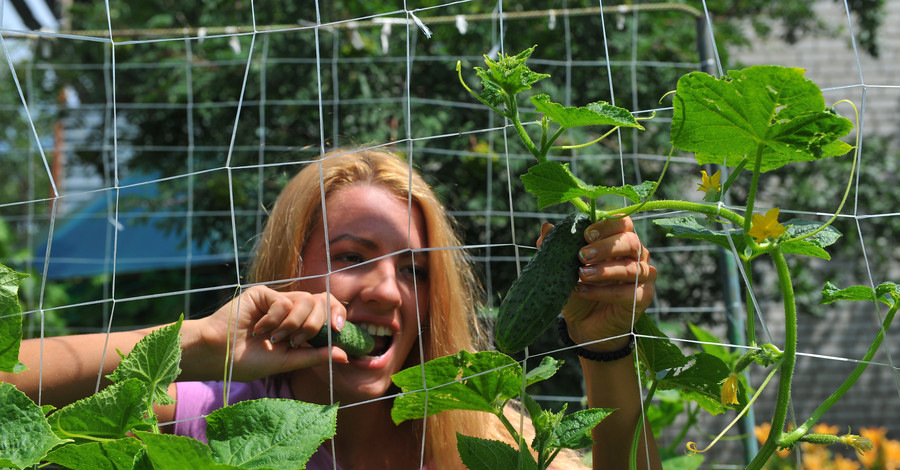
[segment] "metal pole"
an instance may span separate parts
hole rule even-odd
[[[723,298],[726,312],[727,334],[729,343],[737,346],[746,345],[745,336],[745,322],[746,310],[742,305],[738,270],[734,258],[730,252],[720,247],[718,251],[718,263],[723,285]],[[755,418],[752,406],[748,409],[744,418],[740,420],[739,427],[743,436],[744,465],[749,464],[758,453],[759,446],[755,436]],[[697,43],[700,66],[700,71],[710,74],[714,74],[712,58],[709,53],[709,43],[710,39],[707,34],[708,28],[705,16],[701,15],[697,17]],[[719,166],[723,179],[727,178],[727,167]],[[726,192],[723,203],[729,204],[730,200]]]

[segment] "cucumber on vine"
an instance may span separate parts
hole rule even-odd
[[[537,252],[523,270],[501,303],[494,329],[495,342],[500,350],[511,354],[522,350],[529,345],[549,327],[562,310],[577,282],[580,263],[578,252],[585,245],[584,232],[590,224],[589,218],[581,212],[574,212],[553,228],[544,240]]]
[[[352,323],[346,322],[342,331],[332,331],[332,345],[340,348],[345,351],[348,355],[360,357],[369,354],[374,348],[374,338],[365,331],[361,329]],[[315,347],[323,347],[328,345],[328,337],[327,325],[322,327],[316,335],[307,341],[311,345]]]

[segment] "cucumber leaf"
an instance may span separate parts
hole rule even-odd
[[[534,383],[548,379],[554,375],[564,363],[564,361],[560,361],[550,356],[544,356],[541,362],[538,366],[528,370],[525,377],[525,386],[528,387]]]
[[[579,449],[593,445],[591,430],[605,418],[615,411],[614,409],[594,408],[590,408],[574,412],[563,417],[561,421],[554,431],[555,439],[551,444],[552,447],[560,448]]]
[[[825,107],[822,92],[813,82],[805,78],[803,69],[774,66],[754,66],[738,71],[731,71],[721,79],[699,72],[688,73],[678,81],[675,97],[671,136],[672,145],[682,150],[693,152],[699,164],[713,163],[734,167],[746,156],[750,156],[751,162],[761,149],[760,172],[767,172],[792,162],[810,161],[842,155],[850,151],[853,147],[839,140],[853,129],[853,123]]]
[[[647,181],[635,186],[627,185],[619,187],[610,187],[589,185],[578,178],[569,169],[569,164],[556,161],[546,161],[532,166],[521,177],[526,189],[537,197],[539,210],[553,205],[568,202],[577,198],[586,198],[592,200],[605,195],[615,195],[622,196],[632,201],[637,202],[651,194],[656,185],[655,181]]]
[[[713,230],[702,224],[693,216],[657,219],[653,222],[667,231],[667,236],[699,240],[715,244],[730,251],[731,247],[728,240],[728,236],[724,230]],[[836,242],[842,234],[834,226],[829,226],[812,236],[805,239],[785,242],[780,245],[784,253],[788,253],[811,256],[830,260],[830,256],[824,248]],[[802,219],[792,219],[783,223],[787,228],[785,237],[790,238],[803,236],[816,230],[823,224]],[[743,259],[747,257],[745,253],[747,246],[744,238],[742,229],[728,230],[736,249]],[[750,255],[751,259],[760,253]]]
[[[481,78],[484,89],[479,97],[482,101],[495,107],[505,104],[507,97],[512,98],[520,92],[530,89],[534,83],[551,75],[541,74],[531,71],[525,64],[537,46],[533,46],[513,56],[503,54],[495,61],[485,55],[485,62],[488,68],[475,67],[476,74]]]
[[[0,468],[10,467],[19,468],[25,468],[40,463],[49,450],[65,441],[54,434],[44,416],[43,410],[22,392],[10,383],[0,383],[0,423],[4,423],[0,428]]]
[[[59,447],[48,454],[45,460],[72,470],[130,470],[134,468],[135,457],[145,448],[138,439],[131,437],[124,438],[108,441],[98,441],[81,444],[72,444]]]
[[[152,463],[152,467],[156,470],[181,470],[186,468],[195,469],[223,470],[238,469],[242,467],[223,464],[216,461],[210,448],[207,444],[185,436],[139,432],[134,433],[145,443],[147,451],[147,456]]]
[[[55,433],[62,438],[71,438],[80,443],[87,440],[104,439],[115,439],[123,437],[131,430],[146,430],[156,423],[155,416],[151,418],[144,415],[147,410],[145,399],[148,391],[143,382],[135,377],[108,387],[96,394],[77,401],[54,412],[48,418],[50,425]]]
[[[22,280],[28,277],[28,274],[19,273],[0,263],[0,371],[7,372],[20,372],[26,368],[19,362],[18,357],[22,335],[22,326],[21,307],[18,300],[18,290]]]
[[[390,414],[396,424],[411,419],[417,419],[454,409],[481,411],[498,414],[507,400],[518,395],[522,386],[522,369],[511,357],[497,351],[485,351],[474,353],[461,351],[456,354],[437,358],[423,364],[405,369],[393,375],[392,380],[404,393],[396,398]]]
[[[285,399],[258,399],[239,402],[213,412],[206,418],[208,424],[207,437],[215,462],[246,468],[302,468],[324,440],[333,437],[336,431],[337,405],[326,406]]]
[[[659,380],[659,389],[663,390],[675,388],[680,388],[684,394],[697,403],[708,412],[714,415],[724,412],[727,408],[721,404],[721,383],[730,373],[729,367],[719,358],[710,354],[701,352],[691,356],[691,360],[686,367],[671,371],[663,378]]]
[[[829,281],[823,287],[821,304],[828,304],[838,301],[879,301],[889,306],[893,306],[893,299],[898,296],[898,285],[892,282],[886,282],[881,284],[874,289],[870,287],[858,285],[840,289]]]
[[[534,95],[530,100],[535,106],[537,111],[545,115],[552,121],[557,123],[564,129],[583,126],[604,125],[645,129],[635,119],[633,115],[627,110],[602,101],[590,103],[582,107],[567,107],[551,101],[550,97],[545,94]]]
[[[684,366],[689,362],[688,358],[683,354],[678,346],[672,343],[668,337],[661,331],[653,321],[645,315],[641,315],[634,326],[634,330],[637,335],[636,346],[641,363],[651,372],[651,376],[655,376],[659,372]]]
[[[471,470],[537,470],[537,465],[530,453],[525,451],[521,453],[511,446],[503,442],[468,436],[457,433],[457,448],[461,459],[466,467]],[[526,460],[519,465],[520,456]]]
[[[129,354],[123,358],[113,373],[108,375],[109,379],[116,383],[132,378],[140,379],[151,393],[148,404],[155,403],[166,405],[175,403],[174,399],[168,395],[168,388],[182,370],[178,367],[181,359],[181,336],[179,332],[183,319],[183,314],[176,323],[154,331],[140,340]]]

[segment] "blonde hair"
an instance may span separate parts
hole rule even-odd
[[[355,151],[337,150],[326,154],[318,163],[310,163],[289,181],[278,198],[259,241],[249,274],[251,282],[277,282],[272,288],[289,290],[299,272],[300,254],[322,212],[322,200],[335,191],[360,183],[372,185],[387,189],[400,198],[407,199],[421,210],[425,220],[429,261],[430,292],[428,322],[420,337],[426,361],[466,350],[472,352],[489,348],[490,344],[476,313],[481,303],[481,289],[474,270],[456,230],[456,225],[433,191],[416,171],[410,171],[410,165],[388,151],[367,149]],[[456,447],[456,431],[485,438],[510,440],[498,420],[486,413],[455,411],[442,413],[427,418],[425,444],[427,461],[437,468],[463,468]]]

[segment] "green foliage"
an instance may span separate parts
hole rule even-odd
[[[737,253],[745,260],[750,260],[762,254],[748,248],[742,229],[720,230],[711,229],[703,224],[694,216],[654,219],[654,223],[666,230],[668,236],[704,241],[714,244],[730,251],[733,245]],[[784,252],[794,254],[811,256],[828,260],[832,257],[823,249],[835,243],[842,234],[832,226],[825,226],[820,232],[812,233],[825,225],[816,222],[800,219],[793,219],[785,222],[789,240],[781,245]],[[812,234],[807,238],[801,238],[808,234]]]
[[[757,156],[758,172],[767,172],[793,162],[809,161],[846,154],[853,148],[838,139],[848,134],[854,124],[825,108],[821,92],[815,84],[803,77],[804,70],[773,66],[754,66],[738,71],[732,71],[724,78],[715,78],[700,72],[687,74],[679,80],[674,100],[672,127],[672,144],[682,150],[694,152],[699,164],[712,163],[735,167],[749,156]]]
[[[140,342],[136,345],[132,353],[126,356],[119,353],[122,357],[118,367],[108,378],[115,383],[122,382],[130,378],[138,378],[146,385],[150,394],[149,400],[151,404],[169,405],[176,402],[168,394],[168,385],[172,383],[181,372],[179,365],[181,357],[181,337],[179,333],[182,322],[180,318],[173,328],[163,328],[156,330],[148,335],[149,340]]]
[[[522,367],[510,357],[495,351],[472,353],[462,351],[454,355],[438,358],[403,370],[392,376],[392,380],[404,393],[395,399],[391,414],[396,424],[411,419],[417,419],[450,410],[472,410],[490,413],[496,416],[510,433],[514,442],[522,442],[516,423],[510,423],[504,415],[504,409],[512,398],[520,396],[534,428],[535,436],[529,447],[539,456],[536,461],[523,443],[522,448],[518,450],[506,443],[457,434],[457,446],[463,462],[471,469],[519,468],[520,458],[525,468],[546,469],[560,448],[578,449],[592,445],[591,430],[614,410],[592,409],[582,410],[566,415],[564,407],[559,413],[544,409],[523,389],[533,384],[551,378],[563,363],[548,356],[543,357],[541,364],[523,375]]]
[[[19,347],[22,337],[22,324],[21,309],[18,298],[19,284],[28,276],[12,270],[4,265],[0,264],[0,371],[9,372],[17,372],[23,370],[24,366],[18,360]]]
[[[216,461],[244,468],[297,468],[303,466],[325,439],[332,437],[336,433],[337,405],[324,406],[284,399],[261,399],[240,402],[213,412],[207,417],[207,437]]]
[[[97,393],[45,415],[50,410],[40,407],[11,384],[0,384],[0,457],[1,467],[26,468],[46,461],[74,469],[182,469],[186,467],[220,469],[286,469],[301,468],[321,444],[336,433],[337,405],[323,406],[293,400],[265,399],[245,401],[212,412],[207,418],[209,445],[188,437],[159,434],[156,417],[152,407],[154,403],[173,403],[166,390],[181,370],[177,367],[181,358],[180,321],[159,329],[141,340],[109,377],[115,383]],[[20,276],[10,276],[1,291],[14,294]],[[20,330],[11,353],[4,353],[4,361],[10,354],[17,364]],[[18,310],[18,303],[6,298],[0,305],[6,309]],[[0,318],[19,318],[0,311]]]
[[[49,450],[65,441],[56,436],[44,417],[43,410],[32,401],[23,393],[10,384],[0,383],[0,422],[4,423],[0,432],[0,467],[25,468],[41,460]]]
[[[830,259],[824,248],[836,242],[841,233],[831,227],[846,200],[849,188],[832,218],[824,224],[801,220],[789,220],[787,228],[778,221],[779,208],[771,208],[763,215],[753,213],[761,174],[787,165],[843,155],[854,148],[839,140],[852,129],[853,124],[825,107],[821,89],[803,77],[803,70],[772,66],[758,66],[731,72],[721,80],[696,71],[680,78],[675,96],[671,134],[673,147],[694,153],[699,164],[715,163],[737,169],[720,188],[717,175],[712,179],[704,172],[700,187],[709,194],[722,198],[745,168],[752,172],[743,216],[707,197],[704,203],[676,200],[652,200],[653,190],[631,206],[597,211],[597,196],[563,164],[548,162],[547,154],[560,134],[548,131],[553,118],[546,114],[541,117],[541,134],[537,146],[521,124],[515,97],[505,96],[505,111],[496,110],[512,121],[521,140],[538,161],[537,169],[526,176],[526,189],[538,198],[539,208],[568,201],[594,220],[652,210],[685,211],[700,214],[724,227],[715,230],[702,226],[694,215],[657,221],[671,236],[705,241],[735,252],[747,267],[756,256],[768,255],[775,265],[785,308],[786,346],[784,353],[769,344],[740,356],[710,344],[688,358],[644,315],[633,328],[642,337],[637,347],[650,391],[647,401],[658,391],[677,389],[682,400],[694,402],[711,414],[720,414],[733,405],[745,412],[761,390],[750,399],[741,372],[753,362],[765,367],[776,364],[760,388],[764,388],[777,371],[782,381],[772,419],[773,432],[748,468],[758,469],[778,447],[788,447],[801,437],[852,385],[867,365],[863,362],[799,429],[784,434],[796,353],[796,305],[790,269],[784,254],[798,254]],[[538,289],[538,283],[530,279],[524,292],[517,291],[515,283],[502,304],[496,328],[498,345],[503,349],[510,317],[526,323],[524,329],[542,328],[544,319],[528,310],[534,302],[529,296]],[[871,345],[864,362],[874,355],[898,307],[900,295],[892,282],[874,290],[825,288],[825,302],[836,300],[881,300],[892,305],[882,328]],[[561,415],[531,411],[529,399],[523,398],[538,431],[533,447],[543,456],[541,425],[558,425]],[[669,406],[667,414],[656,416],[656,424],[673,422],[671,415],[684,408]],[[695,326],[694,333],[702,342],[711,343],[716,338]],[[756,348],[755,328],[749,321],[746,342]],[[526,312],[519,318],[503,310],[505,304]],[[514,62],[516,69],[527,69],[525,61],[531,50]],[[557,311],[562,307],[541,305],[536,310]],[[705,452],[690,441],[687,448],[693,452]],[[548,273],[548,278],[564,277],[561,270]],[[544,106],[542,110],[554,113],[563,108]],[[557,257],[563,261],[571,255],[563,251]],[[631,457],[633,466],[636,453],[633,445]],[[521,76],[524,72],[509,72],[511,76]],[[571,289],[559,297],[568,297]]]
[[[556,161],[546,161],[532,166],[528,170],[521,178],[527,190],[537,198],[538,209],[542,209],[581,198],[593,200],[609,195],[618,195],[637,202],[651,194],[656,187],[656,182],[647,181],[635,186],[627,185],[616,187],[610,187],[590,185],[582,181],[569,170],[569,164]]]
[[[479,96],[480,100],[490,106],[496,107],[508,104],[510,99],[514,99],[517,94],[530,89],[532,84],[550,76],[546,74],[539,74],[532,71],[524,65],[533,52],[536,46],[531,47],[513,56],[501,54],[499,60],[494,60],[489,57],[485,56],[485,62],[488,68],[475,67],[476,74],[481,78],[484,89]]]

